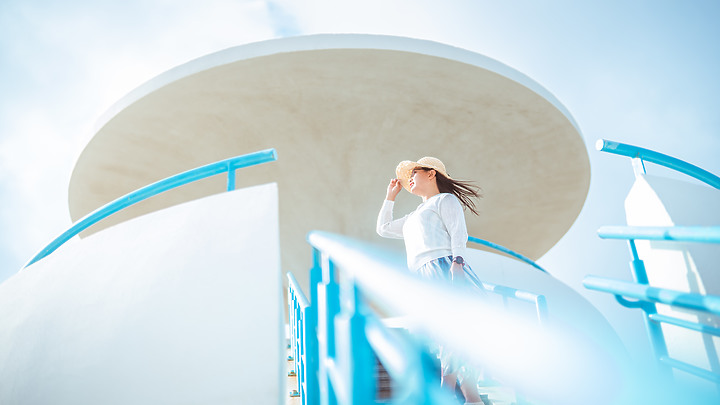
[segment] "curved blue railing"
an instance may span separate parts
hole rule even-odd
[[[172,176],[136,190],[123,196],[88,214],[51,242],[30,260],[24,267],[27,267],[50,254],[73,237],[103,219],[134,204],[161,193],[180,186],[222,173],[228,173],[227,191],[235,189],[235,170],[250,166],[277,160],[277,154],[274,148],[265,150],[231,158],[206,165]]]
[[[524,262],[546,273],[547,271],[530,259],[524,256],[505,247],[486,240],[470,236],[468,237],[468,241],[486,246],[501,252],[507,254]]]
[[[633,158],[638,158],[642,160],[660,165],[672,169],[690,176],[715,188],[720,190],[720,177],[717,176],[701,168],[676,158],[644,148],[603,139],[599,139],[596,143],[596,150]]]

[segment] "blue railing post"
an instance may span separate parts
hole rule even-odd
[[[334,318],[339,312],[339,289],[335,277],[335,271],[333,263],[318,252],[314,254],[314,267],[320,269],[321,277],[317,285],[317,317],[318,365],[318,383],[320,394],[320,404],[325,405],[336,405],[338,401],[337,388],[333,383],[331,374],[330,363],[335,364],[335,341]]]
[[[655,357],[658,370],[661,376],[668,379],[672,378],[672,369],[659,360],[668,356],[668,352],[661,324],[652,321],[652,316],[657,313],[657,307],[654,303],[646,302],[641,302],[639,306],[644,312],[643,320]],[[643,285],[649,285],[649,281],[644,263],[639,257],[634,239],[628,239],[628,243],[631,255],[630,268],[631,272],[636,283]],[[625,305],[619,296],[615,298],[623,305]]]
[[[360,292],[354,281],[348,281],[342,291],[343,311],[338,320],[338,325],[343,325],[346,329],[343,333],[345,339],[340,342],[346,363],[342,366],[346,374],[345,379],[350,382],[349,391],[352,405],[372,404],[375,400],[376,386],[375,365],[374,356],[365,333],[366,321],[366,315],[362,309],[363,305],[360,300]]]
[[[236,171],[231,162],[228,162],[228,170],[227,187],[227,191],[231,191],[235,190],[236,186],[235,187],[236,179]]]
[[[306,397],[303,398],[304,405],[320,405],[319,368],[318,324],[318,300],[317,289],[321,278],[320,259],[321,253],[314,249],[313,252],[313,266],[310,271],[310,306],[306,313],[304,332],[306,348],[305,350],[306,354]]]

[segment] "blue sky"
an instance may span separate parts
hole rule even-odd
[[[554,94],[575,118],[588,145],[592,168],[591,190],[584,211],[569,233],[540,263],[576,288],[582,275],[593,272],[592,267],[617,267],[620,274],[627,270],[627,254],[623,245],[599,241],[594,233],[599,226],[623,223],[622,201],[633,179],[628,160],[598,153],[591,147],[599,137],[640,145],[684,159],[719,175],[720,171],[720,80],[717,75],[720,70],[720,1],[607,1],[599,2],[557,1],[370,0],[360,1],[316,0],[241,1],[221,0],[195,1],[181,0],[71,1],[7,0],[0,3],[0,250],[0,282],[16,272],[39,249],[70,226],[66,191],[76,158],[93,133],[95,122],[113,103],[144,82],[177,65],[215,51],[252,42],[291,35],[341,32],[397,35],[432,40],[484,54],[526,74]],[[649,168],[650,173],[665,173],[661,169]]]

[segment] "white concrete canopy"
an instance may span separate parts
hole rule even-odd
[[[319,35],[275,40],[231,48],[190,62],[155,78],[120,101],[101,122],[98,131],[79,158],[70,182],[69,203],[73,221],[116,198],[159,179],[217,160],[269,148],[277,148],[279,161],[238,171],[237,187],[277,181],[280,195],[280,223],[283,269],[298,270],[310,267],[310,254],[304,235],[313,228],[330,231],[380,243],[374,231],[376,216],[397,162],[429,155],[443,159],[452,177],[475,181],[483,188],[484,198],[479,202],[480,216],[466,215],[470,234],[508,247],[537,260],[565,234],[583,207],[589,185],[590,170],[586,147],[570,114],[549,92],[524,75],[496,61],[468,51],[428,41],[372,35]],[[192,184],[141,203],[98,224],[89,233],[153,210],[224,190],[225,178],[216,178]],[[396,206],[396,215],[405,215],[420,201],[403,191]]]

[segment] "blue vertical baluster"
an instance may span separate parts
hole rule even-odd
[[[640,306],[645,314],[644,321],[651,345],[655,355],[659,371],[662,377],[667,378],[672,378],[671,368],[659,361],[659,359],[668,356],[668,353],[661,325],[652,321],[650,316],[657,313],[657,309],[655,304],[648,302],[642,302]],[[649,282],[643,260],[639,258],[634,240],[629,238],[628,243],[632,258],[630,262],[630,268],[636,283],[648,286]],[[621,304],[627,305],[621,301]]]
[[[233,162],[228,162],[228,172],[227,187],[227,191],[231,191],[235,190],[236,178],[236,171],[232,163]]]
[[[343,362],[342,369],[349,393],[350,404],[355,405],[369,404],[375,402],[376,386],[376,365],[374,356],[365,333],[366,317],[360,298],[360,292],[354,280],[346,280],[341,291],[341,299],[342,310],[337,322],[338,329],[337,334],[345,338],[338,342],[337,350]]]
[[[303,405],[320,405],[319,372],[318,324],[318,299],[317,290],[321,280],[320,253],[317,249],[313,249],[313,266],[310,271],[310,304],[305,313],[305,319],[303,331],[306,361],[305,366],[306,395],[303,399]]]
[[[329,366],[331,362],[335,365],[335,341],[334,318],[339,311],[339,291],[335,276],[335,270],[332,261],[325,259],[319,252],[314,255],[315,266],[321,269],[321,278],[317,285],[317,329],[319,361],[318,368],[318,383],[320,394],[320,404],[325,405],[337,405],[337,396],[333,383]]]

